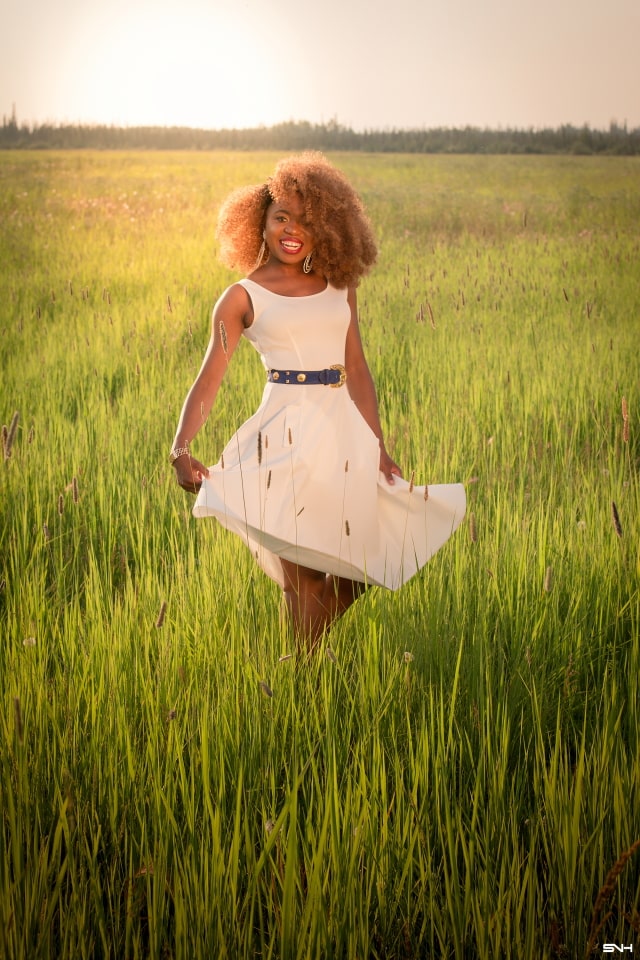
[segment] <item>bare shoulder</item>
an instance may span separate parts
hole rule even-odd
[[[241,283],[234,283],[225,289],[216,302],[214,309],[214,316],[224,315],[225,318],[234,319],[242,323],[244,327],[250,326],[253,320],[253,309],[251,299],[248,292]]]

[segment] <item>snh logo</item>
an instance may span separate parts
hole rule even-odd
[[[634,951],[633,944],[625,945],[621,945],[609,943],[605,943],[603,946],[603,953],[608,954],[624,954],[625,952],[633,954]]]

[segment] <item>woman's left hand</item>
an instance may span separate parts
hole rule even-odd
[[[384,475],[387,481],[391,485],[395,483],[394,476],[402,477],[402,472],[398,465],[394,462],[385,449],[381,444],[380,453],[380,470]]]

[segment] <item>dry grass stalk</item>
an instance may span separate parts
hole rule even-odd
[[[412,471],[410,479],[409,490],[410,495],[413,491],[414,487],[414,481],[415,471]]]
[[[433,311],[431,305],[427,300],[426,308],[429,315],[431,328],[435,330],[436,326]]]
[[[627,401],[624,396],[622,399],[622,407],[623,429],[623,441],[628,444],[629,441],[629,418]]]
[[[472,543],[477,543],[478,539],[476,520],[475,514],[472,512],[469,516],[469,528],[470,538]]]
[[[616,534],[621,538],[623,537],[623,533],[621,524],[617,508],[615,501],[612,501],[611,506],[612,520]]]
[[[156,622],[156,628],[161,628],[164,624],[167,607],[167,601],[163,600],[161,604],[160,610]]]
[[[14,700],[14,712],[16,732],[19,742],[22,743],[24,734],[23,722],[22,718],[20,701],[17,696]]]
[[[45,521],[43,527],[43,531],[45,542],[46,543],[50,542],[51,538],[51,535],[49,530],[48,525]]]
[[[172,313],[172,304],[171,299],[169,295],[167,295],[167,309],[169,313]]]
[[[585,959],[592,953],[598,936],[607,919],[611,917],[611,911],[600,917],[603,908],[610,899],[616,888],[618,879],[628,861],[640,848],[640,839],[637,839],[628,849],[622,853],[607,875],[604,883],[597,895],[593,910],[592,917],[585,955]]]
[[[4,457],[6,461],[11,455],[14,441],[19,420],[19,412],[15,411],[8,429],[4,425],[2,431],[4,451]]]
[[[220,336],[224,353],[228,356],[228,345],[227,334],[225,326],[223,321],[220,321],[219,328]]]

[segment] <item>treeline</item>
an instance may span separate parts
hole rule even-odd
[[[268,127],[209,130],[184,127],[175,127],[48,124],[18,124],[14,112],[11,118],[4,118],[0,132],[0,149],[54,149],[245,150],[288,150],[315,149],[327,151],[347,151],[464,154],[513,154],[640,155],[640,128],[628,130],[626,125],[610,124],[608,131],[570,125],[546,129],[485,129],[469,126],[461,128],[400,129],[355,131],[334,121],[322,125],[303,121],[292,121]]]

